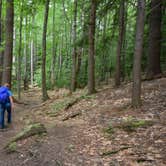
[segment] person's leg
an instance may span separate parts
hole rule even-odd
[[[10,123],[11,123],[11,116],[12,118],[11,111],[11,104],[9,103],[6,104],[7,116],[7,122]]]
[[[5,112],[5,108],[1,103],[0,105],[0,127],[3,129],[5,127],[4,120]]]

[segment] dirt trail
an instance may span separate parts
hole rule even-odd
[[[57,116],[51,116],[56,103],[60,103],[72,97],[64,90],[49,92],[50,100],[44,103],[41,103],[40,98],[41,94],[39,89],[34,89],[26,93],[22,99],[29,104],[27,105],[17,105],[13,123],[13,126],[6,131],[0,134],[0,166],[138,166],[162,166],[166,165],[165,159],[166,155],[165,146],[166,148],[166,128],[165,124],[166,112],[166,104],[165,100],[166,96],[166,79],[162,78],[154,81],[144,82],[142,87],[143,89],[142,97],[144,102],[140,110],[134,110],[129,107],[131,91],[131,84],[128,84],[118,89],[113,89],[111,86],[105,87],[96,94],[88,98],[84,98],[66,110],[62,110]],[[34,136],[22,141],[18,142],[17,152],[10,154],[6,154],[3,148],[10,138],[20,131],[25,125],[32,122],[41,122],[46,126],[47,130],[46,136]],[[133,132],[127,132],[116,127],[118,125],[125,120],[129,120],[131,119],[152,120],[154,124],[147,127],[142,127]],[[75,112],[81,112],[78,116],[65,121],[61,120],[66,116]],[[113,131],[110,135],[106,134],[104,130],[109,126],[112,126]]]

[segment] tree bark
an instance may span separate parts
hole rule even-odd
[[[24,73],[24,90],[27,90],[28,88],[28,53],[27,55],[28,49],[28,44],[27,46],[28,40],[28,34],[27,36],[28,32],[27,30],[28,24],[28,19],[29,18],[25,17],[25,25],[26,27],[24,37],[25,44],[24,49],[24,56],[25,60]]]
[[[46,41],[47,25],[48,20],[49,6],[49,0],[46,0],[45,7],[45,13],[44,18],[43,31],[42,46],[43,50],[42,51],[42,100],[45,101],[49,98],[47,93],[46,86]]]
[[[6,40],[4,56],[3,69],[3,73],[2,82],[3,84],[7,82],[7,83],[11,84],[12,74],[12,65],[13,49],[13,34],[14,18],[14,4],[13,0],[6,0],[7,7],[6,10]]]
[[[121,0],[120,5],[119,21],[119,33],[118,42],[117,49],[116,64],[115,79],[115,85],[117,88],[120,84],[121,74],[121,57],[122,49],[124,38],[124,23],[125,9],[124,11],[125,7],[125,1],[123,0]]]
[[[144,29],[145,11],[145,0],[138,0],[137,15],[136,32],[135,46],[134,55],[133,78],[132,96],[132,106],[135,107],[140,107],[141,103],[141,60],[143,49],[143,39]]]
[[[74,3],[74,16],[73,25],[74,23],[73,28],[73,46],[74,44],[72,59],[73,64],[72,65],[72,79],[71,86],[71,90],[73,93],[76,89],[77,80],[76,76],[77,78],[76,74],[77,58],[77,50],[76,41],[77,35],[76,37],[77,23],[77,0],[75,0]]]
[[[125,3],[124,6],[124,11],[125,15],[124,16],[124,35],[123,39],[122,54],[122,72],[121,70],[122,76],[122,81],[125,81],[126,71],[126,48],[127,44],[126,33],[127,19],[128,11],[127,13],[128,3],[127,1],[123,2]]]
[[[17,73],[17,88],[18,98],[20,101],[21,95],[21,57],[22,43],[22,27],[23,13],[23,6],[22,2],[20,2],[20,6],[21,10],[20,15],[20,23],[19,27],[20,25],[19,30],[19,43],[18,58],[18,65],[17,70],[18,68]]]
[[[89,29],[89,48],[88,65],[88,93],[90,94],[95,93],[96,89],[95,91],[95,32],[96,24],[95,26],[96,22],[96,0],[91,0],[90,18]]]
[[[30,48],[31,51],[30,55],[31,53],[31,61],[30,59],[31,63],[31,69],[30,67],[31,74],[31,78],[30,76],[31,80],[31,86],[33,86],[34,82],[34,38],[33,34],[34,36],[33,32],[34,32],[32,29],[31,34],[31,39],[32,37],[30,45],[31,50]],[[35,21],[35,16],[33,12],[32,19],[32,25],[34,25]]]
[[[162,0],[151,0],[150,8],[151,10],[150,14],[149,33],[149,41],[148,58],[147,76],[147,79],[151,79],[157,75],[161,74],[160,60],[161,48],[161,27],[162,9]]]
[[[52,27],[53,25],[52,31],[53,29],[52,34],[53,32],[52,39],[53,44],[52,49],[52,57],[51,72],[51,88],[54,89],[55,83],[55,70],[56,56],[56,48],[57,48],[56,44],[56,40],[55,36],[56,38],[55,29],[55,0],[53,2],[53,21],[52,19],[53,23]]]

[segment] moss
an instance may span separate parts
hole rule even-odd
[[[7,148],[7,153],[11,153],[16,152],[17,146],[16,142],[13,142],[10,144],[9,145]]]
[[[137,128],[141,128],[145,127],[143,128],[153,125],[153,121],[147,120],[138,120],[131,118],[129,119],[128,119],[121,123],[118,127],[119,128],[123,129],[124,131],[131,132],[135,131]]]
[[[31,136],[38,135],[42,134],[47,132],[46,129],[43,124],[39,123],[35,123],[27,126],[19,133],[14,137],[13,136],[12,140],[4,147],[8,149],[8,147],[10,147],[13,143],[23,139],[25,139]]]
[[[114,133],[114,129],[112,125],[112,123],[110,123],[108,127],[105,129],[104,128],[104,132],[109,133],[107,134],[112,135]]]

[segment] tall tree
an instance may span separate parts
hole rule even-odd
[[[45,5],[45,13],[44,17],[43,30],[42,46],[43,50],[42,48],[42,100],[45,101],[49,98],[47,93],[46,84],[46,40],[47,26],[48,18],[49,8],[49,4],[50,0],[46,0]]]
[[[159,74],[161,74],[160,62],[161,46],[161,27],[162,9],[162,0],[151,0],[150,6],[149,27],[149,40],[148,57],[148,62],[147,73],[147,77],[148,79],[152,79],[155,76]]]
[[[24,73],[24,90],[27,90],[28,88],[28,26],[29,28],[28,22],[28,18],[26,15],[25,20],[25,28],[24,39],[25,43],[24,48],[24,56],[25,60]]]
[[[137,13],[136,29],[136,33],[135,46],[134,55],[133,78],[132,96],[132,106],[135,107],[139,107],[141,104],[141,60],[143,49],[143,41],[144,29],[145,11],[145,0],[138,0]]]
[[[11,84],[12,69],[12,65],[13,49],[13,33],[14,17],[14,4],[13,0],[6,0],[6,29],[5,27],[6,31],[6,39],[5,37],[6,40],[4,56],[3,68],[3,72],[2,83],[8,82],[7,83]]]
[[[95,36],[96,20],[96,2],[97,4],[96,0],[91,0],[90,18],[89,27],[89,48],[88,65],[88,93],[91,94],[95,92],[96,91],[95,88]]]
[[[55,69],[56,55],[56,48],[57,48],[56,44],[56,40],[55,36],[56,38],[55,25],[55,0],[53,0],[53,15],[52,22],[53,20],[52,31],[52,44],[53,42],[52,49],[52,57],[51,72],[51,88],[54,89],[55,83]]]
[[[17,66],[18,64],[17,69],[17,87],[18,99],[22,98],[21,97],[21,58],[22,44],[22,27],[23,13],[23,3],[25,2],[21,1],[20,2],[20,18],[19,33],[19,45],[18,56],[17,60],[18,62]]]
[[[121,0],[120,4],[119,17],[119,32],[118,41],[117,48],[116,63],[115,79],[115,86],[119,86],[120,85],[121,71],[121,57],[122,49],[124,38],[124,24],[125,8],[125,1],[123,0]]]
[[[31,50],[30,48],[31,52],[31,69],[30,67],[31,73],[31,86],[33,86],[34,82],[34,38],[33,34],[34,36],[34,31],[35,17],[35,12],[33,12],[32,17],[32,27],[33,27],[31,31],[31,41],[30,46]]]
[[[73,64],[72,65],[72,78],[71,87],[71,91],[75,91],[76,89],[76,81],[77,79],[76,76],[77,78],[76,74],[77,58],[77,50],[76,41],[77,35],[76,37],[77,31],[76,33],[77,27],[77,0],[74,0],[74,16],[73,25],[74,23],[73,28],[73,46],[74,44],[72,59]]]

